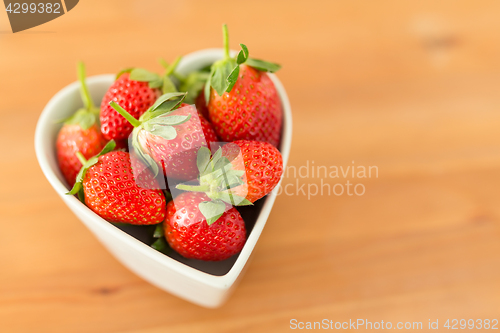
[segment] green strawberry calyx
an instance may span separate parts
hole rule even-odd
[[[172,79],[175,77],[175,70],[178,64],[182,57],[177,57],[174,62],[166,67],[163,75],[159,75],[142,68],[128,68],[121,71],[117,74],[116,79],[118,79],[121,75],[125,73],[129,73],[130,80],[138,81],[143,82],[148,82],[148,86],[153,89],[161,89],[163,94],[176,92],[178,91],[175,84]]]
[[[223,25],[224,58],[213,63],[209,76],[204,88],[205,100],[207,105],[210,97],[210,89],[213,88],[220,97],[226,92],[230,92],[238,79],[240,65],[245,64],[258,70],[269,72],[275,72],[282,67],[278,64],[257,59],[249,58],[249,52],[247,46],[243,44],[239,44],[241,49],[235,57],[230,57],[229,48],[229,44],[228,29],[226,24]]]
[[[77,152],[76,155],[82,164],[82,166],[78,174],[77,173],[76,181],[73,187],[70,191],[65,194],[69,195],[73,195],[77,194],[82,202],[84,202],[83,189],[82,184],[87,170],[98,162],[98,158],[114,150],[116,146],[115,140],[110,140],[105,146],[101,151],[101,152],[91,158],[87,161],[81,152]]]
[[[182,124],[188,121],[192,115],[168,115],[180,106],[186,96],[186,92],[171,92],[160,96],[156,102],[138,119],[135,118],[131,115],[117,103],[112,101],[108,104],[112,107],[121,115],[128,120],[130,124],[134,126],[131,139],[132,148],[136,153],[138,158],[148,167],[153,171],[155,177],[159,171],[157,163],[148,155],[144,147],[139,144],[138,138],[140,131],[145,131],[153,135],[161,137],[166,140],[172,140],[176,138],[177,132],[174,126]]]
[[[168,244],[165,238],[165,234],[162,222],[156,226],[156,227],[153,233],[153,237],[155,240],[150,246],[154,249],[165,254],[169,254],[171,251],[171,249]]]
[[[69,125],[79,125],[82,129],[86,130],[96,124],[99,118],[99,113],[100,109],[95,106],[91,97],[87,86],[85,80],[86,76],[85,71],[85,66],[83,62],[79,62],[77,68],[78,79],[80,83],[80,94],[85,107],[79,109],[70,117],[64,120],[64,124]]]
[[[178,83],[179,91],[188,92],[184,102],[188,104],[194,104],[197,97],[204,87],[209,75],[209,68],[201,68],[203,69],[192,71],[186,76],[179,74],[175,69],[172,73],[172,75]],[[167,63],[164,59],[160,59],[160,64],[168,71],[171,65]]]
[[[206,222],[210,225],[220,218],[226,209],[226,203],[235,206],[253,205],[248,199],[233,193],[232,189],[245,183],[242,179],[245,172],[244,170],[236,170],[226,156],[222,156],[222,149],[220,148],[211,156],[210,150],[206,147],[202,147],[198,150],[197,159],[197,165],[199,172],[199,185],[179,184],[175,188],[182,190],[196,192],[204,192],[212,201],[205,201],[199,204],[200,211],[208,221]]]

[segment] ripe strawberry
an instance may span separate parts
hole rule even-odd
[[[145,164],[151,166],[156,174],[159,166],[168,179],[191,180],[197,177],[196,157],[199,147],[209,147],[210,143],[217,141],[217,137],[209,122],[197,113],[196,108],[182,103],[181,108],[175,109],[181,102],[186,93],[172,93],[163,95],[139,120],[135,119],[116,103],[111,102],[111,106],[131,122],[135,128],[131,137],[132,148],[138,157],[142,159]],[[181,97],[181,100],[173,100],[177,97]]]
[[[126,140],[132,131],[134,127],[109,105],[110,101],[114,101],[119,104],[124,108],[132,115],[137,118],[141,116],[156,100],[160,95],[160,89],[149,87],[148,82],[143,82],[131,79],[129,73],[123,73],[112,85],[103,98],[101,105],[101,112],[100,116],[101,126],[101,130],[105,138],[109,140]]]
[[[129,153],[121,151],[112,151],[115,147],[115,141],[110,141],[99,154],[85,162],[77,178],[77,182],[69,194],[83,194],[85,203],[90,209],[103,218],[110,222],[125,223],[137,225],[145,225],[161,223],[165,218],[166,212],[166,203],[164,195],[154,177],[148,169],[144,170],[140,175],[140,184],[148,184],[148,189],[138,186],[132,168]]]
[[[58,134],[56,141],[56,147],[58,163],[62,173],[70,187],[74,185],[76,177],[82,165],[76,156],[76,152],[80,152],[85,158],[89,158],[99,153],[106,143],[98,127],[97,122],[99,110],[94,105],[85,83],[85,69],[83,63],[78,63],[78,76],[81,84],[80,91],[85,107],[77,111],[73,116],[66,120]]]
[[[158,164],[162,166],[164,174],[173,178],[183,180],[189,180],[196,179],[198,172],[196,164],[197,149],[202,146],[210,148],[210,143],[218,140],[216,135],[210,123],[201,115],[197,118],[193,116],[196,115],[196,109],[191,105],[183,104],[175,112],[176,115],[191,116],[193,118],[182,124],[176,126],[177,136],[167,143],[164,138],[146,131],[141,131],[138,136],[138,140],[140,145],[148,150],[150,155]]]
[[[242,177],[243,184],[230,190],[237,195],[243,196],[252,203],[271,192],[279,182],[283,173],[283,162],[281,153],[272,145],[266,142],[239,140],[227,144],[222,147],[222,156],[227,158],[231,163],[234,170],[242,170],[245,172]]]
[[[162,94],[178,91],[171,78],[175,69],[181,58],[179,56],[172,64],[167,67],[162,77],[158,75],[141,68],[126,69],[117,75],[117,79],[108,90],[103,99],[101,105],[101,130],[107,140],[127,140],[134,127],[108,104],[113,101],[119,104],[130,114],[134,117],[138,118],[151,107],[160,95]]]
[[[205,102],[205,97],[203,89],[199,94],[195,101],[195,104],[198,111],[204,118],[209,119],[209,111],[207,106]]]
[[[255,59],[248,58],[248,50],[246,46],[240,43],[242,49],[234,59],[229,56],[229,51],[227,27],[223,25],[224,36],[225,58],[214,63],[211,68],[211,72],[204,91],[209,113],[209,118],[216,132],[221,139],[228,142],[241,139],[263,141],[268,142],[277,147],[280,139],[283,113],[281,103],[276,88],[265,71],[274,72],[280,69],[279,65]]]
[[[210,158],[210,152],[205,148],[200,149],[197,157],[200,174],[199,185],[180,184],[176,186],[177,189],[189,191],[204,192],[215,202],[222,201],[235,205],[247,205],[252,203],[271,192],[280,180],[283,172],[283,162],[281,154],[274,146],[266,142],[239,140],[224,145]]]
[[[205,218],[200,209],[211,204],[207,196],[201,193],[184,192],[167,204],[167,215],[164,224],[165,236],[170,246],[176,251],[184,257],[208,261],[218,261],[226,259],[240,252],[243,247],[246,240],[246,231],[244,222],[238,211],[233,207],[227,204],[222,207],[222,213],[210,222]]]

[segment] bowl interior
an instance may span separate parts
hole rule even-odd
[[[55,189],[61,193],[68,191],[68,187],[58,167],[55,152],[55,140],[61,125],[57,123],[57,119],[63,119],[69,116],[77,109],[83,105],[78,90],[78,83],[76,82],[61,90],[55,97],[59,95],[58,105],[64,105],[64,108],[58,107],[52,108],[53,112],[43,114],[38,125],[43,127],[45,138],[42,147],[50,168],[54,174],[58,181],[51,182]],[[234,256],[226,260],[218,262],[208,262],[192,259],[187,259],[181,256],[174,251],[170,249],[165,254],[175,260],[200,271],[216,276],[226,275],[234,265],[239,255]],[[184,61],[179,64],[178,71],[184,75],[192,71],[205,67],[218,59],[222,56],[222,51],[214,50],[207,55],[206,51],[189,55],[197,61]],[[114,80],[114,75],[102,75],[87,79],[90,93],[96,105],[100,105],[103,95]],[[245,222],[249,239],[262,210],[269,198],[267,197],[258,201],[251,207],[237,207]],[[153,233],[155,226],[137,226],[122,224],[113,225],[148,246],[154,242]],[[286,149],[286,157],[284,153],[284,163],[286,163],[289,148],[290,140],[283,140],[283,130],[280,150]],[[280,84],[274,76],[272,80]],[[284,100],[282,95],[282,103],[289,103]],[[54,98],[47,107],[54,102]],[[289,146],[283,147],[284,143]]]

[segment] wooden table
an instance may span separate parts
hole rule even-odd
[[[291,318],[304,322],[326,319],[338,322],[361,319],[396,323],[421,321],[426,329],[429,319],[443,325],[447,319],[499,319],[500,301],[500,28],[499,1],[445,1],[437,5],[432,1],[254,1],[243,4],[233,1],[109,1],[85,0],[63,17],[23,33],[11,34],[5,12],[0,13],[0,153],[0,328],[1,332],[288,332]],[[289,92],[295,120],[290,165],[341,166],[377,166],[379,178],[323,177],[323,184],[364,184],[365,195],[306,195],[294,192],[297,184],[321,184],[321,178],[285,178],[290,196],[280,194],[244,279],[228,302],[217,310],[202,309],[149,285],[118,263],[64,205],[38,168],[33,147],[35,125],[42,108],[54,93],[75,79],[75,63],[81,59],[86,62],[89,75],[112,72],[131,65],[159,71],[158,57],[172,58],[195,50],[221,46],[220,24],[229,24],[232,47],[244,41],[254,56],[279,62],[284,66],[278,75]]]

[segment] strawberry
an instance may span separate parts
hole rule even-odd
[[[183,257],[209,261],[218,261],[226,259],[240,252],[243,247],[246,240],[246,231],[244,222],[241,216],[237,210],[229,205],[222,205],[222,211],[218,213],[211,219],[207,220],[201,212],[206,206],[211,204],[207,196],[202,193],[184,192],[167,204],[167,214],[164,224],[165,236],[169,245]]]
[[[164,138],[146,131],[140,132],[138,139],[140,146],[145,148],[156,162],[162,166],[164,174],[173,178],[183,180],[187,180],[196,179],[198,172],[196,165],[197,148],[201,146],[210,146],[210,143],[218,140],[216,135],[210,123],[201,115],[197,118],[193,117],[188,121],[176,127],[177,137],[166,143]],[[189,106],[182,106],[176,110],[176,115],[196,115],[196,107]]]
[[[201,147],[209,147],[210,143],[217,141],[217,137],[209,122],[197,113],[196,109],[192,106],[181,104],[186,93],[170,93],[162,96],[157,101],[140,119],[136,119],[129,114],[115,102],[109,103],[115,110],[122,115],[135,127],[131,137],[131,147],[137,156],[142,159],[145,164],[151,166],[156,175],[157,171],[159,166],[168,179],[189,180],[195,179],[198,173],[196,162],[197,151]],[[173,99],[178,97],[182,99]]]
[[[137,119],[152,106],[161,93],[176,92],[176,87],[170,78],[181,57],[179,57],[172,65],[167,68],[165,74],[161,77],[158,75],[141,68],[127,69],[122,71],[117,75],[117,79],[108,90],[103,98],[101,105],[101,130],[105,138],[109,140],[126,140],[132,131],[134,127],[108,104],[113,101],[121,105],[130,114]]]
[[[78,194],[82,200],[82,191],[85,204],[98,215],[110,222],[143,225],[156,224],[162,222],[166,215],[166,202],[165,197],[158,184],[149,170],[145,169],[140,175],[140,181],[135,177],[132,168],[129,153],[121,151],[112,151],[115,147],[115,143],[112,139],[100,153],[87,161],[82,160],[84,156],[78,155],[84,164],[78,175],[75,185],[68,194]],[[148,184],[148,189],[137,186],[136,180],[142,184]]]
[[[195,104],[198,111],[204,118],[209,119],[209,111],[207,105],[206,107],[204,91],[202,90],[199,94],[195,101]]]
[[[83,62],[78,64],[78,76],[81,84],[80,89],[81,95],[85,106],[77,111],[73,116],[66,120],[58,134],[56,141],[56,147],[58,163],[61,171],[63,175],[70,187],[74,185],[76,177],[82,165],[76,156],[76,152],[80,152],[85,158],[89,158],[97,154],[104,146],[106,142],[101,133],[97,124],[99,110],[94,105],[85,83],[85,70]]]
[[[227,158],[231,163],[234,170],[243,170],[244,173],[242,177],[243,185],[233,188],[232,192],[238,195],[243,196],[252,203],[271,192],[279,182],[283,173],[283,162],[281,153],[274,146],[266,142],[239,140],[227,144],[222,147],[222,156]]]
[[[273,83],[266,72],[275,72],[281,67],[276,64],[248,57],[248,49],[244,44],[240,44],[241,49],[235,58],[229,57],[229,50],[227,26],[223,25],[225,57],[212,65],[211,70],[204,92],[210,120],[216,132],[221,139],[229,142],[242,139],[268,142],[277,147],[280,139],[283,113],[279,96]]]
[[[210,151],[205,148],[200,148],[197,158],[198,166],[200,172],[199,185],[183,184],[176,185],[177,189],[188,191],[203,192],[214,202],[224,201],[233,205],[249,205],[271,192],[280,180],[283,172],[283,162],[281,154],[276,148],[269,143],[255,141],[239,140],[226,144],[215,153],[210,160]]]
[[[100,116],[101,124],[101,130],[105,138],[109,140],[126,140],[134,128],[120,115],[116,111],[108,105],[110,101],[115,101],[124,107],[129,113],[135,117],[140,117],[156,100],[160,95],[160,90],[155,88],[150,88],[147,82],[142,82],[130,79],[130,73],[124,73],[116,80],[108,90],[103,98],[101,105],[101,112]]]

